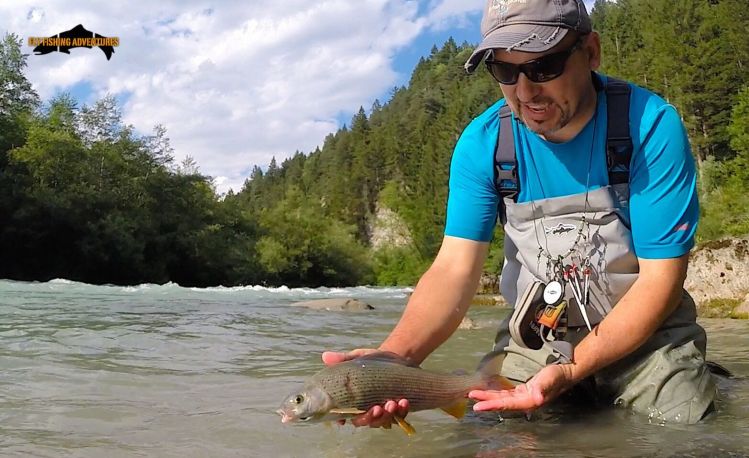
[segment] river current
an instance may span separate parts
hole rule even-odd
[[[397,321],[411,289],[393,288],[299,289],[252,287],[196,289],[176,285],[96,286],[62,280],[43,283],[0,282],[0,456],[81,457],[333,457],[356,456],[398,457],[589,456],[749,456],[749,321],[701,319],[708,333],[708,358],[728,367],[736,376],[719,380],[720,397],[715,414],[696,426],[672,425],[621,410],[567,414],[548,413],[527,418],[469,414],[460,422],[437,411],[418,412],[408,416],[418,433],[410,438],[396,428],[388,431],[317,424],[284,426],[275,412],[284,396],[321,368],[320,353],[325,350],[376,346]],[[468,313],[479,329],[458,330],[450,340],[425,361],[423,367],[440,371],[471,370],[491,345],[495,327],[509,310],[475,305]],[[369,312],[334,312],[295,307],[293,302],[330,297],[355,297],[376,307]]]

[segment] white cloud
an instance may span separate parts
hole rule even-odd
[[[435,0],[432,3],[428,17],[428,21],[435,29],[448,29],[455,26],[462,27],[466,25],[468,13],[480,13],[485,4],[485,0]]]
[[[327,134],[338,129],[337,114],[355,112],[361,104],[366,107],[400,80],[393,66],[393,56],[401,49],[410,45],[427,28],[449,27],[450,21],[463,21],[467,13],[480,11],[483,1],[442,0],[429,3],[403,0],[284,0],[230,1],[213,3],[197,0],[106,2],[83,0],[62,3],[51,0],[39,0],[33,3],[6,0],[0,3],[0,17],[10,18],[5,27],[25,39],[30,36],[49,36],[79,24],[105,36],[119,36],[120,44],[109,62],[100,50],[73,49],[69,55],[58,53],[29,57],[28,77],[44,100],[83,81],[91,85],[97,98],[107,93],[127,95],[123,109],[125,122],[134,125],[141,133],[149,133],[157,122],[166,126],[179,162],[186,154],[195,158],[202,172],[215,177],[218,190],[239,189],[252,165],[266,166],[274,154],[279,161],[299,150],[307,153],[319,145]]]

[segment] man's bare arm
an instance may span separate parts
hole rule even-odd
[[[488,251],[488,243],[446,236],[438,254],[432,265],[421,278],[407,304],[400,321],[381,345],[379,349],[397,353],[419,364],[455,331],[465,314],[476,291],[482,270]]]
[[[472,391],[468,396],[478,401],[474,406],[474,410],[516,410],[525,411],[537,408],[549,402],[581,380],[635,351],[651,337],[663,322],[679,305],[688,262],[688,254],[679,258],[658,260],[640,259],[640,272],[637,280],[603,321],[576,346],[574,353],[574,363],[546,366],[526,383],[507,391]]]
[[[681,302],[683,285],[686,276],[689,254],[678,258],[653,260],[649,259],[639,259],[640,272],[637,280],[608,315],[575,349],[575,363],[569,367],[572,380],[577,382],[616,361],[630,354],[648,340]]]

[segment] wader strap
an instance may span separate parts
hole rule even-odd
[[[502,224],[506,223],[506,214],[504,202],[504,198],[510,198],[516,201],[520,190],[520,184],[518,179],[516,154],[515,150],[514,133],[512,122],[512,113],[510,107],[506,104],[499,110],[499,130],[495,152],[494,162],[495,182],[499,195],[499,217]]]
[[[630,132],[629,113],[631,88],[627,82],[614,78],[608,77],[605,89],[607,100],[607,132],[606,143],[607,165],[610,185],[629,183],[630,165],[633,149]],[[499,130],[494,158],[495,183],[499,196],[499,218],[502,225],[506,223],[506,212],[503,199],[507,197],[516,201],[520,191],[520,183],[518,178],[513,126],[512,125],[512,112],[506,103],[499,111]]]
[[[629,183],[630,165],[633,149],[629,126],[630,88],[629,84],[623,81],[609,77],[606,84],[607,104],[607,138],[606,143],[607,163],[610,185]]]

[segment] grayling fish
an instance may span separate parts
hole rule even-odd
[[[468,375],[446,374],[431,372],[409,364],[406,360],[395,354],[382,352],[371,354],[324,368],[307,380],[303,387],[287,396],[277,411],[282,417],[282,423],[305,421],[325,421],[349,418],[365,412],[374,405],[383,404],[389,400],[408,399],[410,412],[439,408],[460,419],[465,413],[468,392],[477,389],[508,389],[514,386],[507,378],[498,376],[505,354],[500,352],[491,352],[483,358],[476,373]],[[396,421],[409,435],[415,432],[412,426],[403,419],[396,416]]]

